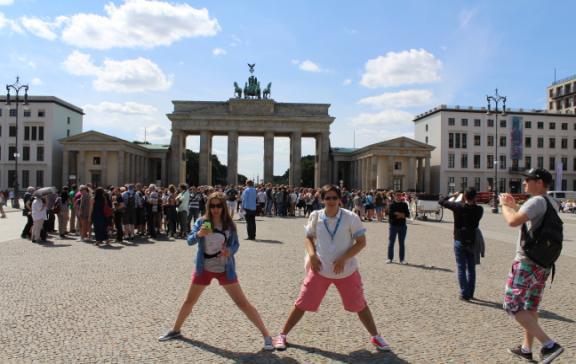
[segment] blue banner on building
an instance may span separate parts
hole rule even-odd
[[[510,152],[512,160],[521,160],[523,156],[523,117],[517,116],[512,116],[510,138],[511,139],[510,146]]]

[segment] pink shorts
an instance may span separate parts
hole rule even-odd
[[[334,283],[339,293],[345,310],[351,312],[359,312],[365,309],[367,305],[364,295],[361,277],[357,270],[351,275],[345,278],[337,279],[327,278],[310,269],[304,281],[299,295],[295,303],[296,307],[304,311],[317,311],[330,285]]]
[[[210,272],[205,270],[198,276],[195,272],[192,277],[192,283],[198,285],[208,286],[215,277],[218,281],[221,286],[226,285],[237,283],[238,281],[237,279],[233,280],[229,280],[226,276],[226,272],[218,273]]]

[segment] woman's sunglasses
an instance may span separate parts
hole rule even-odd
[[[221,204],[209,204],[209,208],[223,208],[223,205]]]
[[[323,200],[331,201],[329,200],[335,201],[339,199],[339,197],[337,196],[327,196],[323,198],[325,199]]]

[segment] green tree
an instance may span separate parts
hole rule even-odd
[[[189,185],[198,186],[199,184],[199,153],[186,149],[186,181]],[[212,163],[212,185],[227,185],[227,166],[221,163],[216,155],[211,155]],[[238,174],[238,182],[243,185],[247,179],[244,175]]]
[[[308,155],[301,158],[301,177],[302,181],[301,186],[304,187],[314,187],[315,158],[316,157],[312,155]],[[288,168],[282,176],[274,176],[274,183],[283,184],[288,184],[289,178],[289,170]]]

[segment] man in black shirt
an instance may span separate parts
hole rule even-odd
[[[470,186],[463,195],[462,202],[452,202],[448,200],[452,197],[456,198],[460,194],[457,193],[452,196],[448,195],[439,201],[440,205],[453,211],[454,219],[454,248],[458,272],[458,277],[460,288],[460,299],[467,301],[473,298],[475,287],[475,267],[476,263],[474,250],[475,248],[476,232],[483,214],[483,208],[475,203],[476,195],[476,190]]]
[[[407,231],[406,218],[410,216],[408,206],[402,199],[402,193],[398,191],[394,194],[394,199],[389,206],[389,232],[388,255],[387,263],[392,263],[394,256],[394,247],[397,234],[398,235],[399,245],[400,264],[406,264],[405,259],[405,240]]]

